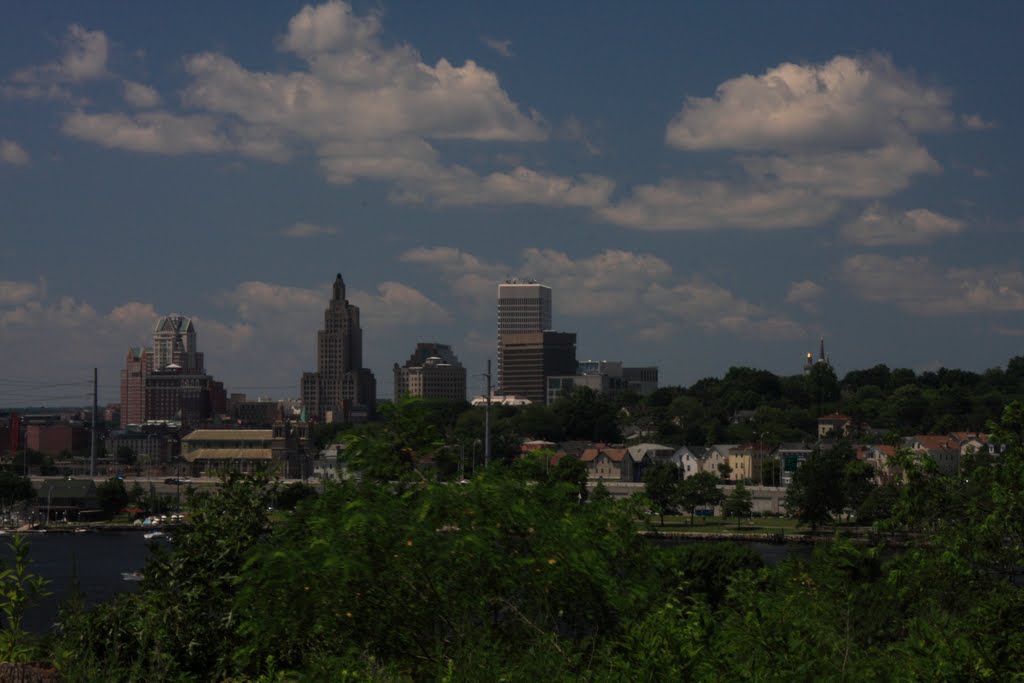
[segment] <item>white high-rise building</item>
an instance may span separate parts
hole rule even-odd
[[[203,354],[198,352],[196,346],[196,329],[190,318],[172,314],[159,319],[154,329],[153,342],[152,369],[157,372],[163,371],[173,364],[189,372],[200,374],[204,372]]]
[[[499,391],[503,391],[502,377],[503,371],[503,339],[506,335],[539,332],[552,329],[552,291],[550,287],[528,280],[511,279],[499,285],[498,292],[498,383]]]

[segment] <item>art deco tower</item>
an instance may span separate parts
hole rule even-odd
[[[321,421],[343,421],[372,414],[375,406],[375,379],[371,371],[362,367],[362,333],[359,308],[349,303],[346,297],[345,284],[339,272],[333,285],[332,297],[324,314],[324,328],[317,333],[317,371],[304,373],[301,380],[302,400],[309,416]]]

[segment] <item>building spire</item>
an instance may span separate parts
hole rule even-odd
[[[340,273],[338,273],[333,285],[333,294],[332,299],[338,301],[345,301],[345,283]]]

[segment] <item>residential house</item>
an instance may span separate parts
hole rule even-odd
[[[731,481],[739,481],[761,483],[763,466],[770,456],[770,448],[761,443],[749,443],[736,446],[729,451],[728,462],[731,469],[730,477]]]
[[[827,437],[839,438],[843,436],[848,436],[853,426],[853,419],[837,412],[832,414],[818,418],[818,435],[820,438]]]
[[[675,457],[675,451],[672,447],[651,443],[642,443],[626,448],[633,462],[633,481],[641,481],[643,477],[643,472],[645,468],[656,462],[668,462],[679,468],[679,461]]]
[[[634,482],[633,471],[633,460],[629,455],[626,448],[611,448],[600,446],[584,449],[580,459],[586,465],[588,472],[588,478],[592,480],[619,481]]]
[[[906,445],[917,454],[925,456],[934,461],[941,473],[950,475],[955,474],[960,470],[961,445],[955,440],[945,435],[916,435],[905,439]]]

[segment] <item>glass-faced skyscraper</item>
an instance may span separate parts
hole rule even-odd
[[[333,285],[332,297],[324,314],[324,327],[317,334],[317,371],[302,373],[301,390],[304,406],[309,416],[320,421],[346,421],[357,416],[370,416],[375,408],[375,379],[371,371],[362,367],[362,333],[359,308],[347,301],[344,280],[339,272]]]
[[[500,392],[505,392],[503,380],[504,366],[503,352],[504,348],[504,339],[507,335],[540,332],[552,329],[552,291],[550,287],[531,281],[512,279],[498,286],[498,386]]]

